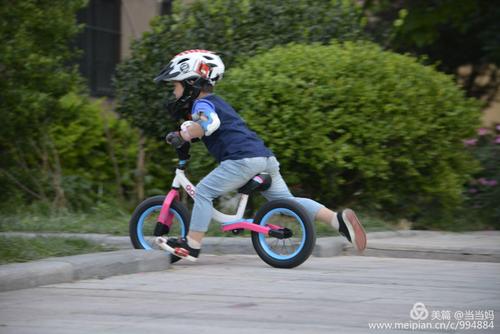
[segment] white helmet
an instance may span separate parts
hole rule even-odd
[[[154,80],[155,82],[166,81],[178,81],[182,82],[186,80],[195,80],[200,78],[206,80],[205,82],[213,86],[218,81],[221,79],[224,73],[225,67],[220,57],[213,52],[206,50],[195,49],[185,51],[178,54],[170,61],[168,65],[163,68],[159,74]]]
[[[178,98],[174,95],[166,101],[166,108],[175,119],[186,118],[189,113],[193,103],[205,86],[213,86],[222,78],[225,67],[220,57],[211,51],[195,49],[182,52],[176,55],[160,72],[154,80],[157,83],[161,82],[176,81],[181,82],[184,88],[182,97]]]

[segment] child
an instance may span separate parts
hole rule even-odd
[[[271,151],[255,133],[249,130],[244,122],[231,106],[218,96],[213,94],[213,86],[222,78],[225,67],[219,56],[208,50],[188,50],[176,55],[155,79],[155,82],[173,82],[174,86],[173,97],[167,105],[169,111],[177,118],[192,119],[182,123],[180,131],[168,133],[166,141],[176,147],[181,157],[188,158],[189,143],[194,139],[200,139],[220,165],[202,179],[197,186],[189,232],[186,238],[168,238],[167,245],[179,255],[179,250],[191,260],[195,260],[199,255],[203,237],[208,228],[211,219],[213,207],[212,201],[223,194],[238,189],[258,173],[267,172],[272,176],[272,186],[261,194],[268,200],[293,198],[304,207],[312,221],[317,220],[330,224],[352,243],[359,252],[366,248],[366,237],[363,227],[353,211],[348,209],[337,213],[310,199],[293,197],[279,172],[279,163]]]

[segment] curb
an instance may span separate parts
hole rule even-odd
[[[435,260],[458,261],[481,262],[500,263],[500,253],[493,253],[486,251],[475,250],[472,252],[464,250],[446,250],[416,249],[404,249],[400,248],[396,249],[391,249],[391,247],[378,246],[376,247],[369,247],[363,252],[363,256],[374,257],[399,258],[414,259],[428,259]],[[341,255],[357,255],[354,249],[350,248],[344,251]]]
[[[42,285],[72,282],[76,280],[95,278],[101,279],[111,276],[165,270],[170,266],[170,257],[162,251],[148,251],[132,249],[129,238],[98,234],[50,233],[35,233],[3,232],[0,236],[18,236],[30,238],[44,236],[52,236],[83,239],[104,245],[113,246],[124,250],[45,259],[26,263],[9,264],[0,266],[0,291],[5,291],[35,287]],[[368,247],[362,255],[377,257],[414,258],[443,260],[487,262],[495,262],[500,263],[500,250],[480,247],[469,247],[460,244],[444,247],[431,247],[418,244],[395,244],[390,242],[391,238],[417,237],[423,240],[432,236],[439,236],[442,232],[405,230],[407,231],[389,231],[368,233],[368,239],[374,241],[368,243]],[[253,247],[251,238],[225,237],[208,237],[204,239],[202,254],[226,255],[245,254],[257,256]],[[331,257],[343,255],[359,255],[348,241],[341,236],[317,238],[313,256],[320,257]]]
[[[167,269],[170,265],[170,257],[162,251],[147,251],[146,250],[125,250],[101,253],[97,253],[46,259],[24,263],[9,264],[0,266],[0,291],[4,291],[30,288],[42,285],[71,282],[78,280],[96,278],[101,279],[112,276],[129,274],[141,272],[159,271]]]

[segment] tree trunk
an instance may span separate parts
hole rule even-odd
[[[49,202],[44,187],[48,178],[49,172],[48,163],[48,159],[46,150],[41,151],[41,150],[33,141],[32,145],[35,151],[38,155],[42,162],[42,174],[34,173],[33,170],[34,168],[28,164],[26,157],[25,159],[26,154],[22,150],[18,149],[13,150],[13,156],[16,162],[18,167],[22,170],[24,174],[38,190],[37,194],[41,197],[40,199],[45,202]],[[22,145],[16,145],[19,147]]]
[[[55,196],[53,202],[54,207],[59,208],[64,208],[66,205],[66,200],[64,190],[62,186],[62,180],[63,176],[62,169],[59,156],[57,149],[54,145],[50,138],[46,138],[53,157],[52,182],[55,192]]]
[[[122,184],[120,171],[116,157],[113,143],[113,139],[110,132],[107,119],[105,115],[103,115],[104,129],[105,134],[107,143],[107,148],[110,159],[112,163],[114,172],[117,195],[119,200],[123,202],[125,198]]]
[[[145,197],[144,192],[144,187],[145,165],[145,147],[144,149],[145,142],[145,138],[141,130],[139,140],[136,170],[136,192],[138,201],[142,201]]]

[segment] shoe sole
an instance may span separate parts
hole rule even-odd
[[[184,255],[176,251],[177,250],[171,247],[166,243],[166,239],[161,237],[157,237],[155,242],[159,247],[168,252],[172,255],[188,260],[192,262],[196,262],[198,258],[188,255]]]
[[[362,252],[366,249],[367,241],[366,234],[363,227],[360,222],[353,210],[347,208],[344,212],[345,217],[344,222],[345,222],[351,236],[352,243],[357,251]]]

